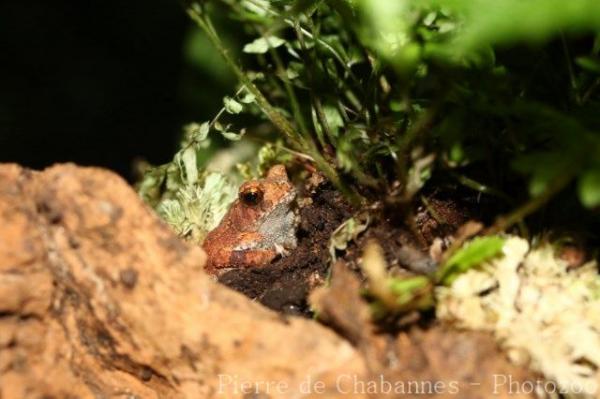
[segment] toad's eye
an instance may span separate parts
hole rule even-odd
[[[241,191],[239,195],[242,202],[247,205],[252,206],[259,204],[263,197],[263,193],[261,189],[256,187],[251,187]]]

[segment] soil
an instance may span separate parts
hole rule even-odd
[[[360,271],[358,263],[363,248],[367,241],[376,240],[382,248],[388,265],[389,270],[392,275],[405,274],[427,274],[433,272],[437,266],[436,260],[431,258],[430,249],[435,240],[439,240],[440,249],[444,249],[458,228],[472,218],[466,206],[461,205],[459,201],[438,195],[427,200],[427,207],[422,204],[414,206],[415,210],[412,214],[408,216],[408,220],[412,220],[412,227],[390,216],[390,210],[374,220],[367,230],[354,242],[350,244],[343,258],[352,270]]]
[[[300,223],[297,234],[298,246],[289,256],[277,259],[271,264],[262,268],[232,270],[220,276],[219,281],[272,309],[288,314],[311,315],[307,300],[308,295],[313,288],[326,280],[329,267],[329,240],[332,233],[341,223],[352,215],[352,208],[329,183],[321,183],[315,188],[305,187],[299,197],[310,198],[307,204],[299,209]]]
[[[307,204],[299,209],[301,222],[298,231],[298,246],[289,256],[277,259],[271,264],[262,268],[240,269],[228,271],[219,277],[219,281],[268,307],[281,313],[311,316],[311,310],[306,299],[312,290],[323,283],[328,276],[330,265],[329,245],[331,234],[344,221],[354,214],[353,209],[329,183],[323,182],[315,188],[304,187],[299,197],[310,199]],[[359,261],[364,244],[371,239],[377,240],[383,247],[391,274],[408,273],[426,274],[435,270],[436,264],[429,254],[429,249],[436,238],[441,237],[443,241],[468,220],[470,215],[466,206],[461,206],[458,201],[435,192],[426,201],[420,200],[412,215],[413,225],[412,229],[397,220],[393,215],[401,211],[387,210],[388,217],[383,211],[373,219],[369,227],[355,242],[350,244],[342,258],[360,277]]]

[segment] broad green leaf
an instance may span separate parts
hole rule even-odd
[[[473,0],[469,1],[453,1],[449,3],[464,16],[464,25],[457,37],[454,46],[455,51],[464,54],[487,45],[505,45],[521,42],[538,43],[549,39],[562,33],[576,33],[600,29],[600,2],[596,0],[484,0]],[[441,5],[445,5],[445,1],[436,1]]]
[[[466,271],[471,268],[480,264],[500,254],[505,242],[504,238],[497,236],[491,236],[489,237],[480,237],[476,238],[465,245],[457,252],[439,269],[438,276],[438,281],[443,284],[448,284],[452,282],[457,275]]]

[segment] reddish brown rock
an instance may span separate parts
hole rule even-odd
[[[41,172],[32,172],[13,165],[2,165],[0,169],[0,372],[0,395],[1,399],[53,397],[224,398],[263,397],[244,395],[242,383],[251,382],[271,398],[287,398],[299,394],[305,380],[322,381],[331,398],[337,392],[336,379],[342,373],[362,375],[363,361],[351,346],[325,328],[309,320],[297,318],[286,319],[215,283],[203,270],[205,255],[201,249],[183,243],[170,231],[120,178],[106,171],[69,165],[56,166]]]

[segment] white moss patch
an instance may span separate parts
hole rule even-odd
[[[600,282],[596,262],[591,262],[574,270],[567,270],[567,263],[556,257],[550,244],[530,251],[528,241],[515,237],[510,237],[503,247],[503,256],[486,263],[461,275],[449,286],[436,288],[437,314],[440,319],[453,322],[464,328],[491,331],[513,362],[527,365],[532,369],[541,373],[548,379],[555,381],[567,397],[599,397],[600,375]]]

